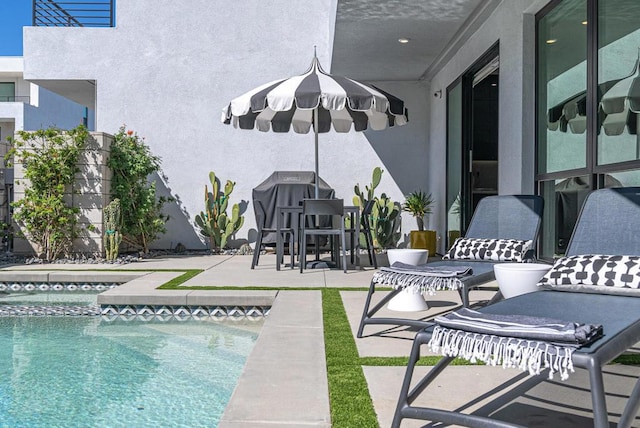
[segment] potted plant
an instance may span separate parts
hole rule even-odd
[[[407,195],[403,207],[403,211],[409,212],[416,219],[418,230],[414,230],[410,231],[410,248],[428,249],[430,254],[433,255],[436,253],[436,232],[432,230],[425,230],[425,216],[427,219],[427,229],[428,227],[428,217],[432,212],[432,208],[435,202],[431,194],[418,190]]]

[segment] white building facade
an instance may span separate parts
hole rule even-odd
[[[607,20],[606,6],[634,6],[628,0],[466,0],[445,5],[432,1],[384,2],[349,0],[293,1],[289,0],[228,2],[206,0],[176,1],[118,0],[115,26],[108,28],[24,28],[24,78],[64,95],[95,111],[95,130],[114,134],[122,124],[144,137],[154,153],[162,158],[165,191],[177,199],[169,211],[168,233],[154,245],[171,249],[180,243],[190,249],[206,246],[193,228],[193,219],[203,208],[203,191],[209,172],[236,182],[231,203],[240,202],[247,220],[237,239],[255,241],[255,221],[251,204],[253,188],[275,171],[314,170],[313,136],[244,131],[220,124],[220,110],[233,98],[263,83],[305,72],[315,50],[324,69],[372,83],[404,100],[411,118],[407,126],[375,132],[340,134],[332,132],[320,135],[320,176],[335,189],[336,196],[351,202],[354,184],[367,185],[376,165],[385,170],[378,191],[401,203],[412,190],[432,192],[437,205],[428,225],[439,233],[438,252],[445,251],[448,231],[465,228],[477,198],[485,194],[541,193],[554,206],[553,184],[573,175],[588,176],[591,188],[597,187],[598,164],[589,159],[571,174],[541,169],[540,150],[550,152],[544,141],[547,107],[539,89],[549,85],[541,58],[548,53],[540,38],[551,24],[584,9],[584,23],[570,34],[596,31],[586,18]],[[402,228],[404,236],[415,227],[415,220],[404,214]],[[594,68],[592,59],[583,58],[563,66],[566,70],[581,64]],[[452,214],[457,192],[461,194],[464,214]],[[585,153],[597,144],[593,129],[586,138]],[[471,99],[476,120],[473,126],[465,109]],[[397,38],[407,38],[412,50],[402,51]],[[466,88],[478,88],[475,98],[465,98]],[[484,123],[487,140],[472,127]],[[552,224],[547,221],[548,241],[553,241]],[[388,46],[378,38],[382,34],[393,39]],[[590,92],[595,86],[593,78],[585,80]],[[492,116],[481,116],[491,109]]]

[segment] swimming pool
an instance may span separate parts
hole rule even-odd
[[[0,317],[0,427],[148,427],[171,426],[206,427],[216,426],[237,382],[248,355],[256,340],[263,321],[218,321],[210,319],[196,319],[161,321],[106,321],[98,316],[58,317],[38,316],[16,317]]]

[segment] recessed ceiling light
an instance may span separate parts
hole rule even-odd
[[[545,43],[549,44],[553,44],[557,42],[557,39],[549,39],[545,41],[547,42]]]
[[[583,25],[587,25],[588,23],[589,22],[585,20],[580,23]]]
[[[410,39],[409,38],[405,38],[403,37],[398,39],[398,42],[402,44],[406,44],[409,43]]]

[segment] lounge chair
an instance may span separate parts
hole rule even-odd
[[[576,285],[577,280],[569,284],[526,294],[503,300],[479,309],[481,314],[519,315],[550,318],[601,325],[605,335],[590,344],[572,351],[571,359],[574,368],[588,369],[593,412],[594,426],[598,428],[609,427],[602,367],[640,341],[640,289],[631,287],[591,286]],[[640,256],[640,188],[600,189],[589,194],[584,204],[567,249],[566,257],[589,259],[595,257],[582,255],[617,255]],[[428,407],[419,407],[411,405],[425,390],[453,360],[452,356],[443,357],[422,379],[413,379],[414,368],[420,357],[422,347],[428,345],[436,325],[421,330],[415,337],[399,398],[392,426],[399,427],[402,419],[407,418],[467,426],[517,426],[512,423],[492,419],[491,415],[471,414]],[[629,427],[634,421],[640,405],[640,380],[637,380],[619,420],[618,427]],[[444,392],[439,387],[431,402],[435,405]],[[568,258],[558,260],[548,275],[559,272],[558,265]],[[546,377],[538,374],[536,381],[542,382]],[[625,263],[622,274],[630,269]]]
[[[541,222],[543,206],[543,200],[540,196],[528,195],[501,195],[485,197],[479,203],[475,211],[468,229],[465,235],[465,239],[484,239],[530,241],[534,247],[537,240]],[[469,267],[474,271],[472,275],[461,278],[462,284],[458,290],[460,294],[463,307],[469,307],[469,294],[470,290],[495,279],[493,268],[496,261],[490,260],[463,260],[454,259],[428,263],[432,267]],[[371,307],[371,301],[377,286],[384,285],[378,282],[378,277],[374,275],[367,295],[357,337],[362,337],[364,326],[370,324],[403,325],[418,327],[423,327],[427,325],[426,321],[403,318],[395,318],[375,317],[376,313],[382,309],[390,300],[403,289],[399,287],[390,291],[375,306]],[[524,260],[532,259],[535,251],[531,250],[523,255]]]

